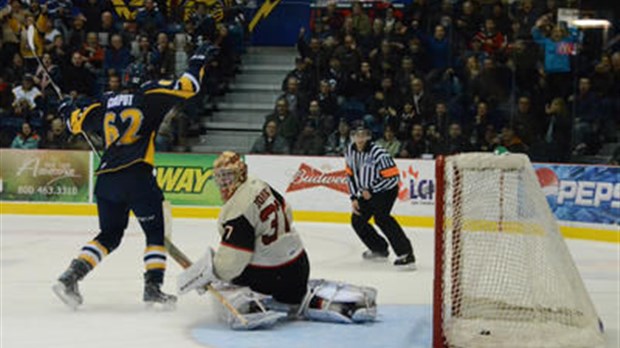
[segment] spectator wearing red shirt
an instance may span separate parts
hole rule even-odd
[[[479,40],[482,44],[482,50],[489,54],[493,55],[501,52],[506,46],[506,39],[504,35],[496,29],[496,25],[495,20],[491,19],[485,19],[485,26],[483,30],[479,32],[474,36],[473,40]]]

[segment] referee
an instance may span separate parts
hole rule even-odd
[[[399,172],[393,159],[383,148],[371,142],[370,130],[360,127],[352,132],[352,142],[348,147],[345,153],[346,170],[350,195],[352,202],[352,226],[359,237],[369,250],[365,251],[362,256],[365,259],[385,259],[389,254],[388,245],[384,238],[380,236],[369,222],[370,218],[374,216],[375,221],[388,240],[397,256],[394,265],[415,268],[415,259],[411,243],[400,226],[390,214],[398,193]]]

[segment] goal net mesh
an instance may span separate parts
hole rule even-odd
[[[527,156],[514,154],[502,155],[476,153],[445,157],[443,174],[443,188],[437,199],[443,199],[443,223],[436,236],[443,245],[441,268],[441,285],[434,299],[442,298],[433,308],[441,311],[442,347],[563,347],[598,347],[604,344],[596,312],[539,185]]]

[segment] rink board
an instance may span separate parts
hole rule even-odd
[[[96,204],[45,203],[13,202],[6,202],[0,201],[0,214],[41,215],[97,216]],[[579,225],[574,223],[570,225],[559,224],[563,237],[568,238],[620,243],[620,226],[609,226],[606,230],[597,226]],[[350,224],[350,213],[336,212],[301,211],[294,211],[294,217],[295,221]],[[217,219],[220,209],[216,207],[192,207],[174,206],[173,211],[173,217],[180,218],[194,218]],[[408,227],[430,228],[434,227],[434,218],[426,216],[398,216],[394,216],[403,226]]]

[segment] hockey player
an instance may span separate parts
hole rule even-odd
[[[374,320],[376,313],[376,290],[323,280],[309,280],[309,262],[300,237],[292,223],[292,210],[279,193],[262,180],[247,175],[247,167],[238,154],[224,151],[214,162],[214,177],[224,203],[218,221],[218,229],[222,239],[217,252],[208,249],[206,255],[180,275],[178,280],[179,294],[195,289],[200,291],[208,284],[219,284],[222,293],[249,322],[243,324],[232,312],[224,311],[226,320],[234,329],[244,329],[272,326],[282,315],[282,311],[312,319],[339,322],[364,322]]]
[[[98,101],[82,109],[77,109],[69,103],[63,103],[60,110],[67,119],[68,128],[74,135],[86,131],[97,131],[104,135],[105,147],[99,166],[96,171],[97,179],[95,190],[99,219],[100,233],[83,247],[77,257],[71,261],[70,266],[59,278],[53,289],[63,302],[74,309],[84,302],[78,288],[78,283],[110,253],[118,247],[128,224],[130,210],[134,212],[146,236],[144,285],[143,301],[151,305],[155,303],[174,305],[176,297],[162,292],[160,288],[163,282],[166,265],[166,252],[164,246],[164,230],[162,208],[163,196],[153,172],[154,160],[154,141],[158,128],[164,117],[173,106],[195,95],[199,90],[205,66],[217,52],[217,47],[205,44],[197,49],[189,61],[187,70],[177,81],[163,80],[148,82],[142,85],[140,72],[129,68],[123,81],[124,89],[121,93],[108,92]]]

